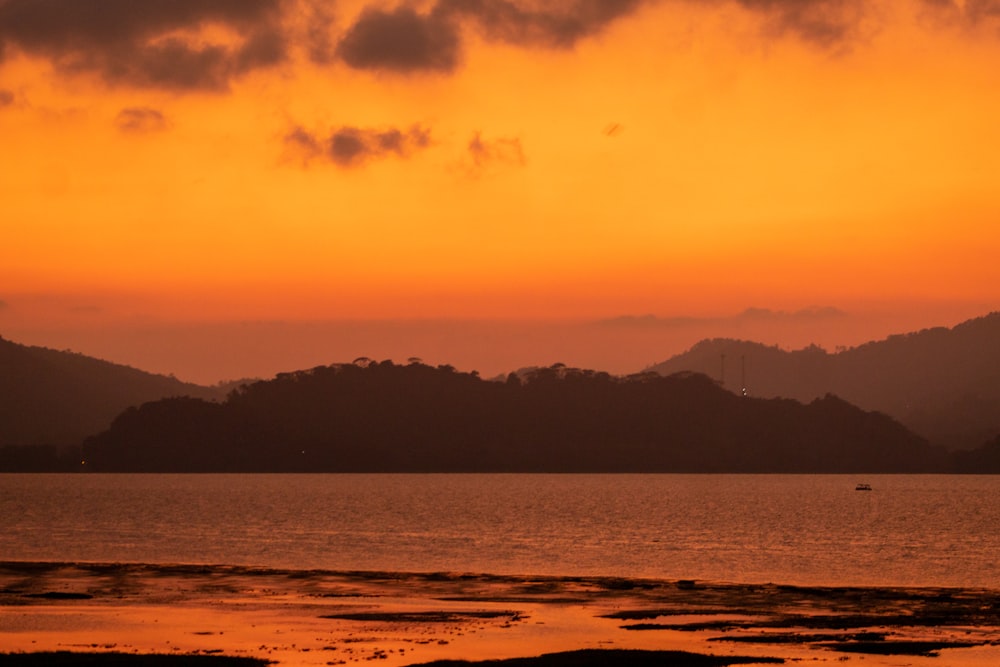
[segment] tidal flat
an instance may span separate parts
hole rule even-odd
[[[206,665],[274,663],[294,667],[378,662],[391,667],[437,662],[441,665],[488,661],[495,665],[547,667],[660,664],[681,666],[795,662],[842,665],[983,667],[1000,664],[1000,590],[975,588],[819,587],[584,576],[524,576],[453,573],[299,570],[192,564],[164,565],[17,561],[0,563],[0,664],[57,664],[83,664],[172,665],[170,658],[199,658]]]

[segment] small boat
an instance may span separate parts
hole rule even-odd
[[[856,491],[871,491],[872,489],[871,485],[867,483],[858,483],[855,488]]]

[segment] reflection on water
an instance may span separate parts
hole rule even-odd
[[[313,569],[488,572],[574,575],[581,574],[807,584],[995,586],[1000,579],[1000,476],[901,475],[856,477],[811,475],[37,475],[0,475],[0,558],[8,560],[223,563]],[[873,484],[872,492],[855,492],[858,480]]]

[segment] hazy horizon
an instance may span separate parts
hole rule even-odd
[[[505,320],[419,319],[334,321],[265,321],[173,322],[103,320],[95,309],[73,323],[55,320],[39,326],[46,318],[20,320],[0,310],[0,336],[18,343],[67,350],[204,385],[249,378],[269,379],[274,374],[353,360],[360,356],[403,363],[414,356],[431,365],[449,364],[461,371],[477,371],[486,378],[523,368],[558,363],[621,374],[633,373],[683,352],[705,338],[737,338],[793,350],[816,344],[830,352],[926,328],[951,326],[992,312],[988,307],[965,305],[907,317],[890,311],[851,313],[827,306],[788,311],[751,308],[732,314],[663,316],[629,315],[596,319],[560,320]]]
[[[64,348],[204,383],[365,356],[403,359],[414,356],[488,374],[554,361],[627,373],[664,359],[706,336],[738,335],[792,347],[815,343],[832,348],[930,326],[949,326],[1000,307],[1000,262],[996,262],[1000,159],[1000,20],[987,3],[914,0],[768,2],[520,0],[395,2],[283,0],[69,3],[58,13],[46,2],[0,1],[0,195],[4,203],[0,252],[0,335],[30,344]],[[842,311],[841,319],[745,318],[747,307],[792,314],[818,307]]]

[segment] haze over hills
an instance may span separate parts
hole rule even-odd
[[[890,336],[886,339],[830,353],[814,345],[794,352],[742,340],[716,339],[702,341],[684,353],[647,369],[665,375],[683,371],[699,372],[721,381],[725,388],[740,394],[744,378],[747,389],[753,396],[791,398],[807,402],[830,392],[866,410],[876,410],[889,414],[930,441],[956,449],[977,447],[1000,434],[1000,312],[964,322],[950,329],[943,327]]]
[[[0,446],[25,445],[78,445],[83,438],[107,428],[115,417],[128,407],[170,396],[188,395],[208,399],[224,397],[224,390],[185,383],[171,377],[151,374],[140,370],[71,352],[24,345],[0,338]]]
[[[929,329],[829,354],[816,346],[793,352],[744,341],[710,339],[647,372],[625,377],[558,365],[525,369],[489,382],[446,365],[431,367],[415,359],[403,367],[389,361],[323,366],[241,386],[218,404],[227,388],[198,386],[77,354],[0,341],[0,469],[76,469],[80,443],[87,439],[88,470],[620,470],[733,472],[938,471],[1000,471],[1000,428],[996,428],[1000,361],[992,343],[1000,338],[1000,314],[994,314],[947,329]],[[933,440],[911,432],[923,423],[924,435],[961,433],[971,453],[950,456],[932,446],[958,438]],[[911,431],[889,417],[894,411],[909,417]],[[750,398],[738,397],[744,367]],[[886,415],[866,412],[851,403],[873,404]],[[695,369],[669,375],[672,366]],[[59,444],[67,455],[60,457],[52,446]],[[798,399],[762,400],[772,395]]]

